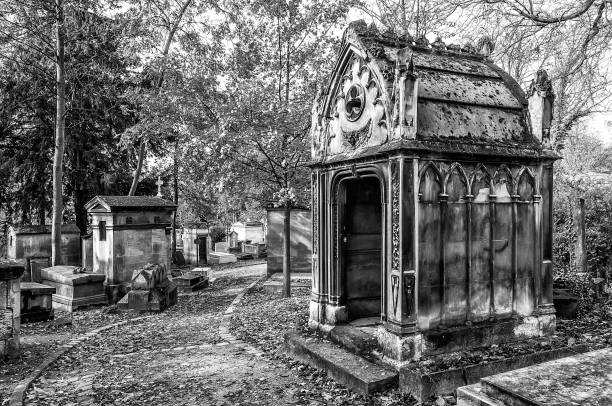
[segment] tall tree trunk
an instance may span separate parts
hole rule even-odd
[[[174,203],[178,206],[179,191],[178,188],[178,156],[179,142],[178,135],[176,135],[175,142],[174,158],[173,167],[173,177],[174,199]],[[172,261],[175,262],[176,260],[176,248],[177,244],[176,237],[176,228],[177,210],[175,210],[173,215],[172,226]]]
[[[134,172],[133,182],[132,183],[129,191],[128,196],[134,196],[136,191],[143,165],[144,159],[146,152],[146,140],[143,138],[140,145],[139,150],[137,166]]]
[[[179,11],[175,21],[172,23],[169,22],[168,33],[162,52],[162,58],[167,56],[174,37],[182,19],[186,11],[193,0],[186,0]],[[139,180],[146,151],[146,137],[143,137],[140,147],[139,152],[137,167],[136,171],[134,173],[134,177],[128,196],[134,196]],[[158,95],[161,90],[164,76],[164,72],[162,69],[157,85]]]
[[[283,297],[291,297],[291,259],[290,255],[291,251],[291,237],[290,218],[291,212],[290,205],[288,202],[285,206],[285,213],[283,225],[284,226],[283,231]]]
[[[52,230],[51,234],[52,246],[52,256],[51,261],[53,266],[61,264],[61,228],[63,207],[62,192],[62,182],[63,174],[62,170],[64,150],[65,110],[65,78],[64,55],[64,36],[65,34],[63,4],[63,0],[56,0],[56,81],[56,100],[57,104],[56,111],[56,123],[55,146],[53,164],[53,197],[52,220]]]

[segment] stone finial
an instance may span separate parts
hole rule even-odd
[[[529,108],[534,136],[540,140],[545,148],[552,148],[550,131],[552,126],[554,103],[554,93],[551,80],[545,70],[541,69],[536,72],[536,77],[532,83],[527,94],[528,96]]]
[[[435,41],[431,44],[433,48],[441,50],[445,50],[446,48],[446,44],[443,42],[441,37],[439,36],[438,36]]]
[[[364,20],[360,19],[361,20],[356,20],[349,23],[349,28],[357,32],[362,32],[367,30],[368,28],[367,24]]]
[[[480,54],[486,57],[490,57],[490,56],[494,50],[495,46],[495,44],[491,37],[487,35],[485,35],[478,40],[477,45],[477,49]]]
[[[375,23],[372,22],[368,27],[367,30],[369,35],[374,36],[379,36],[380,34],[380,33]]]
[[[162,189],[161,188],[163,184],[163,181],[162,181],[160,176],[158,176],[158,180],[154,183],[158,186],[158,189],[156,197],[163,197],[162,193]]]
[[[405,47],[400,49],[397,52],[397,67],[396,67],[399,71],[403,71],[410,66],[409,65],[412,61],[412,51],[409,47]]]
[[[420,47],[427,47],[429,46],[429,42],[426,37],[422,36],[420,37],[419,37],[415,40],[415,44]]]

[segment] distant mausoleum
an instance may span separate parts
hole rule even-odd
[[[375,318],[379,324],[377,337],[386,357],[399,363],[427,355],[524,337],[551,334],[555,328],[555,313],[552,301],[552,208],[553,162],[560,157],[551,148],[552,86],[542,70],[526,96],[515,80],[488,59],[493,46],[485,37],[477,47],[445,45],[440,39],[430,45],[426,39],[383,34],[361,22],[353,23],[344,35],[340,54],[328,86],[314,107],[312,119],[312,155],[313,289],[310,310],[310,326],[325,329],[357,319]]]
[[[264,243],[265,241],[264,227],[262,222],[258,221],[247,221],[245,222],[236,222],[231,225],[231,232],[236,232],[236,240],[249,243],[249,244]]]
[[[290,213],[290,254],[291,272],[298,272],[307,273],[311,271],[312,267],[312,232],[311,213],[309,209],[298,207],[292,207]],[[282,207],[276,208],[271,207],[267,209],[267,271],[268,275],[279,272],[283,272],[283,252],[285,208]]]
[[[168,269],[170,253],[170,235],[169,230],[176,205],[159,197],[139,196],[96,196],[85,205],[86,209],[91,218],[91,224],[93,232],[93,272],[106,275],[105,288],[111,303],[115,303],[129,290],[134,270],[143,268],[148,264],[159,264]]]
[[[185,227],[182,232],[183,254],[186,264],[197,266],[208,264],[208,254],[211,250],[211,241],[208,229],[204,227]]]
[[[18,227],[9,226],[7,234],[7,258],[14,259],[38,258],[45,257],[50,258],[52,253],[51,234],[51,225],[27,225]],[[81,254],[80,231],[76,224],[63,224],[61,227],[61,241],[60,260],[62,264],[71,265],[81,265]]]

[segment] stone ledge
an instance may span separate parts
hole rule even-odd
[[[425,401],[435,395],[444,395],[453,393],[459,387],[477,383],[481,378],[524,367],[588,351],[588,345],[581,345],[522,355],[497,361],[430,373],[423,373],[405,368],[400,369],[400,390],[410,393],[418,400]]]
[[[359,356],[347,351],[328,342],[306,338],[294,333],[287,333],[285,337],[285,351],[293,357],[320,370],[325,370],[333,379],[362,394],[369,394],[398,386],[398,373],[394,371],[372,363]]]

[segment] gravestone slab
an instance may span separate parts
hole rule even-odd
[[[208,279],[212,279],[213,273],[211,268],[209,267],[198,267],[190,270],[189,273],[196,275],[198,275]]]
[[[548,405],[612,405],[612,347],[555,360],[483,378],[477,384],[458,388],[458,406],[482,405],[483,400],[489,402],[483,404],[501,404],[509,406]]]
[[[179,290],[186,293],[190,293],[206,288],[208,285],[208,278],[189,272],[179,276],[172,279],[176,283]]]
[[[230,247],[230,244],[226,242],[219,242],[215,243],[215,252],[223,252],[227,253]]]
[[[209,254],[209,260],[211,264],[220,264],[237,262],[237,259],[235,255],[227,253],[221,252],[213,252]]]

